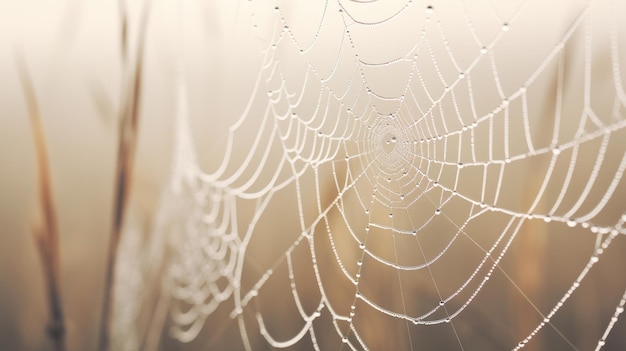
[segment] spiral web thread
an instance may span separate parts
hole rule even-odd
[[[522,349],[547,332],[556,335],[551,342],[577,350],[576,339],[558,316],[582,285],[593,285],[587,278],[609,250],[623,250],[626,216],[624,173],[626,166],[626,98],[621,67],[626,63],[624,27],[617,15],[625,6],[602,1],[570,4],[563,23],[546,26],[536,14],[542,5],[525,0],[505,11],[491,2],[426,3],[419,1],[333,1],[285,4],[252,0],[237,4],[241,13],[247,13],[252,34],[262,38],[261,67],[247,105],[227,131],[215,132],[226,135],[219,165],[210,171],[202,170],[192,137],[184,66],[179,67],[176,149],[172,182],[156,227],[169,234],[160,295],[167,304],[163,322],[169,339],[211,348],[233,328],[239,336],[236,348],[367,349],[395,348],[418,349],[425,342],[465,349],[481,348],[467,322],[484,312],[496,320],[510,320],[505,294],[514,294],[535,319],[491,344],[497,348]],[[540,304],[515,275],[517,243],[528,235],[528,228],[541,228],[539,239],[581,243],[566,284]],[[617,288],[595,340],[599,350],[611,335],[622,334],[626,286],[623,260],[613,267]],[[556,249],[522,259],[547,263],[565,253]],[[518,41],[532,27],[548,46]],[[493,295],[505,300],[487,307]],[[297,18],[297,9],[305,9],[306,15]]]

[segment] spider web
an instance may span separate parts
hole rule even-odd
[[[121,273],[116,333],[120,348],[135,349],[143,342],[146,349],[183,344],[202,349],[465,349],[578,349],[623,348],[624,321],[620,320],[626,300],[623,252],[626,216],[624,173],[626,166],[626,95],[623,84],[624,28],[616,14],[625,11],[623,4],[597,1],[551,7],[525,0],[510,6],[487,2],[426,3],[419,1],[328,1],[316,3],[253,1],[234,4],[260,45],[259,70],[246,106],[231,106],[241,117],[222,130],[197,131],[189,112],[188,73],[182,57],[179,61],[174,171],[147,248],[132,234],[120,256],[128,276]],[[204,135],[215,140],[206,156],[194,140]],[[148,279],[158,280],[156,294],[144,292]],[[147,323],[138,323],[142,308],[147,310]],[[218,121],[222,117],[207,113],[203,118]]]

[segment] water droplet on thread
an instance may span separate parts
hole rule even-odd
[[[425,12],[428,14],[432,14],[434,11],[434,9],[432,5],[428,5],[426,8]]]

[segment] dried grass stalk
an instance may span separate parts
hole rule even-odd
[[[100,339],[99,348],[103,351],[108,350],[110,345],[110,334],[112,311],[112,304],[114,297],[114,278],[118,249],[123,227],[125,212],[131,187],[132,173],[137,141],[142,87],[143,61],[143,55],[150,1],[147,1],[144,6],[141,17],[138,40],[137,51],[131,77],[124,91],[122,108],[120,112],[118,132],[119,136],[115,177],[115,193],[112,228],[106,267],[102,313],[100,328]],[[128,19],[122,2],[120,0],[121,26],[121,49],[123,63],[127,61],[127,23]]]
[[[41,261],[47,290],[50,318],[47,328],[48,334],[54,345],[54,350],[61,351],[66,349],[65,335],[65,327],[60,286],[60,254],[58,228],[52,193],[46,145],[35,90],[26,64],[20,53],[16,51],[16,62],[26,101],[30,118],[35,146],[35,152],[37,160],[39,191],[39,200],[43,222],[33,232]]]

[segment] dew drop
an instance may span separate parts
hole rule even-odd
[[[428,5],[426,8],[426,10],[425,10],[427,14],[432,14],[434,11],[434,9],[432,5]]]
[[[592,264],[593,263],[597,263],[599,260],[600,259],[596,256],[592,256],[590,260]]]
[[[505,31],[509,31],[510,27],[508,23],[504,22],[506,23],[503,23],[502,30]]]
[[[359,247],[361,248],[359,249],[364,249],[365,248],[365,244],[364,243],[360,243]]]
[[[443,300],[442,299],[439,303],[440,306],[444,306],[445,305],[445,301]]]
[[[392,143],[396,143],[397,141],[397,140],[396,136],[392,136],[391,141]]]
[[[360,261],[357,261],[357,266],[362,266],[363,263],[362,260],[358,260]]]
[[[389,213],[389,217],[392,218],[393,217],[393,213]]]
[[[441,213],[441,208],[440,210],[439,208],[435,210],[435,214],[438,215]]]
[[[460,72],[459,75],[459,79],[463,79],[465,78],[465,74],[464,72]]]
[[[274,8],[274,12],[277,13],[279,12],[279,7],[277,6],[275,7]]]
[[[483,54],[487,53],[487,47],[485,47],[483,46],[480,50],[481,53]]]

